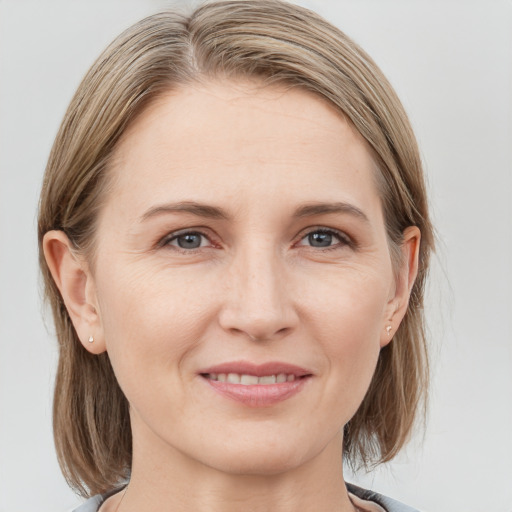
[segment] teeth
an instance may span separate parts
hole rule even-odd
[[[240,376],[239,374],[231,373],[230,372],[227,376],[227,382],[229,383],[240,384],[241,381]]]
[[[258,377],[250,375],[245,375],[245,374],[240,376],[240,383],[244,385],[251,385],[258,384]]]
[[[223,382],[245,385],[264,385],[288,382],[293,382],[296,378],[294,374],[286,374],[282,373],[275,375],[269,375],[258,377],[253,375],[245,374],[227,373],[229,374],[219,373],[220,374],[211,373],[207,375],[207,379]]]

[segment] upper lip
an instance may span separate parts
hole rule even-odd
[[[213,373],[218,374],[225,374],[234,373],[242,375],[251,375],[259,377],[271,375],[284,374],[288,375],[292,374],[296,377],[302,377],[307,375],[311,375],[311,372],[301,367],[288,363],[275,361],[259,364],[243,361],[235,361],[233,362],[227,362],[216,365],[200,370],[199,374],[209,374]]]

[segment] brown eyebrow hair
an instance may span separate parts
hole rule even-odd
[[[351,204],[343,202],[326,203],[321,202],[315,203],[307,204],[298,208],[294,213],[294,217],[298,218],[317,215],[333,213],[345,213],[359,218],[367,222],[369,222],[367,215],[359,208]]]
[[[156,206],[151,208],[143,214],[140,220],[142,222],[148,219],[161,214],[181,212],[188,213],[201,217],[216,219],[228,220],[232,217],[226,211],[219,207],[190,201],[183,201],[185,202],[172,203]],[[299,218],[324,214],[335,213],[345,213],[359,218],[369,223],[369,219],[363,211],[357,207],[348,203],[341,202],[327,203],[320,202],[314,203],[306,204],[297,208],[292,217]]]
[[[188,213],[201,217],[216,219],[228,220],[231,217],[221,208],[191,201],[186,201],[182,202],[165,204],[153,207],[144,213],[140,219],[141,222],[158,215],[166,213],[177,213],[181,212]]]

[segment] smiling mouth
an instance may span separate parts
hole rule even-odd
[[[231,384],[250,385],[269,385],[289,382],[293,382],[297,379],[304,378],[294,375],[296,374],[290,374],[282,373],[259,376],[249,374],[227,373],[205,373],[207,374],[200,374],[205,378],[211,381],[226,382]]]
[[[288,400],[302,391],[312,379],[313,375],[308,370],[287,363],[273,362],[257,365],[246,362],[231,362],[204,369],[198,374],[211,389],[225,398],[240,403],[243,407],[260,408],[266,408]]]

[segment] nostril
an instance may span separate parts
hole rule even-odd
[[[288,335],[298,325],[298,315],[291,301],[284,298],[277,304],[271,304],[267,301],[250,300],[250,295],[236,299],[226,300],[218,314],[218,323],[221,328],[232,336],[248,339],[254,342],[262,342],[274,340]]]
[[[270,331],[270,334],[253,334],[247,331],[238,331],[245,332],[251,341],[262,343],[261,342],[269,341],[277,337],[281,337],[287,334],[291,329],[288,327],[283,327],[274,332]]]

